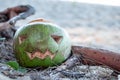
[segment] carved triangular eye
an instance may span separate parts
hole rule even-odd
[[[28,37],[24,35],[23,35],[21,36],[19,36],[19,44],[20,44]]]
[[[51,37],[57,42],[55,43],[60,43],[60,41],[61,41],[63,37],[61,36],[55,35],[51,35]]]

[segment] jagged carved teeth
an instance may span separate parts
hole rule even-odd
[[[34,53],[26,52],[28,56],[31,60],[35,58],[36,57],[41,59],[45,59],[48,55],[52,60],[54,58],[55,54],[52,53],[48,50],[46,50],[45,53],[43,53],[39,51],[35,51]]]

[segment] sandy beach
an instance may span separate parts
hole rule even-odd
[[[25,1],[19,0],[13,0],[15,1],[7,0],[0,0],[0,11],[2,11],[7,8],[19,5],[26,5],[28,4],[34,7],[36,11],[37,12],[33,15],[24,20],[21,20],[18,22],[16,24],[17,27],[21,27],[23,25],[27,24],[29,21],[40,18],[43,18],[59,25],[65,29],[69,34],[73,45],[81,45],[94,47],[103,48],[113,51],[118,52],[118,51],[120,52],[120,12],[120,7],[118,4],[117,6],[111,5],[96,4],[92,4],[81,2],[83,3],[74,1],[70,2],[59,0],[23,0]],[[66,79],[64,80],[68,80],[70,79]],[[83,79],[80,79],[80,80],[84,80]],[[85,80],[87,80],[88,79],[84,79]],[[96,80],[98,79],[93,79]]]

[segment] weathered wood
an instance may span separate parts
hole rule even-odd
[[[33,7],[29,5],[19,5],[21,6],[11,7],[13,8],[8,8],[5,10],[1,12],[0,13],[0,20],[1,18],[0,23],[1,21],[0,26],[0,36],[3,37],[8,38],[6,39],[12,38],[15,32],[14,26],[16,22],[16,21],[27,18],[29,16],[35,13],[35,11]]]
[[[82,60],[83,64],[85,62],[90,65],[91,64],[94,64],[92,63],[96,64],[97,65],[98,64],[102,64],[107,66],[115,70],[116,71],[120,71],[120,53],[118,53],[106,50],[100,49],[96,49],[88,47],[80,46],[72,46],[72,48],[73,54],[80,57],[82,54],[82,58],[83,62]],[[92,61],[93,61],[93,63],[89,62],[91,63],[89,63],[88,59]]]
[[[15,8],[15,10],[20,12],[20,14],[10,19],[9,22],[12,26],[13,25],[17,22],[16,21],[23,19],[24,19],[35,13],[35,9],[31,6],[29,5],[25,5],[27,6],[19,6],[19,9],[16,10]],[[22,10],[23,7],[23,12]],[[25,9],[26,7],[26,11]]]
[[[6,29],[8,29],[12,27],[13,26],[8,23],[10,22],[3,22],[5,23],[0,23],[0,31],[2,31]]]
[[[18,19],[24,19],[29,16],[35,13],[35,10],[32,6],[28,5],[18,5],[20,6],[11,7],[13,8],[8,8],[1,12],[0,13],[0,19],[5,18],[7,18],[5,20],[1,21],[0,22],[6,22],[10,20],[12,18],[16,16],[17,16],[21,17]]]
[[[79,57],[73,55],[65,61],[62,65],[58,66],[56,70],[59,71],[65,70],[66,69],[70,69],[75,66],[75,65],[81,63],[79,61]]]

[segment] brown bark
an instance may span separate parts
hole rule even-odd
[[[120,53],[118,53],[106,50],[100,49],[96,49],[88,47],[78,46],[72,46],[73,55],[75,55],[81,57],[82,54],[82,62],[85,63],[85,62],[90,65],[94,63],[94,64],[99,65],[97,64],[102,64],[107,66],[117,71],[120,71]],[[90,62],[93,61],[93,63]],[[92,61],[89,61],[90,60]]]

